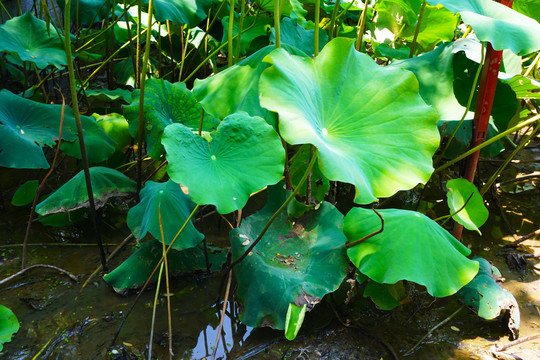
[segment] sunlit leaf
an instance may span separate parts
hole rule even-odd
[[[213,2],[212,0],[154,0],[155,16],[158,21],[163,22],[167,19],[179,24],[186,24],[192,27],[197,25],[205,18],[208,11]],[[144,0],[143,3],[148,5],[148,0]]]
[[[297,23],[297,20],[286,17],[281,20],[280,29],[280,38],[281,44],[288,44],[302,51],[310,56],[314,56],[314,44],[315,30],[308,30]],[[321,28],[319,28],[319,51],[323,49],[328,40],[328,34]],[[272,33],[270,37],[270,41],[275,42],[275,29],[272,29]]]
[[[19,322],[17,318],[13,312],[8,308],[0,304],[0,351],[4,350],[3,349],[3,344],[11,341],[11,336],[18,331],[20,327]]]
[[[300,329],[304,319],[307,306],[307,303],[302,306],[297,306],[293,303],[289,304],[289,305],[286,317],[285,334],[286,338],[291,341],[295,339]]]
[[[269,17],[257,16],[245,16],[243,22],[243,30],[241,36],[240,53],[241,55],[245,54],[252,41],[259,37],[263,36],[268,37],[273,20]],[[239,19],[235,19],[233,25],[233,36],[238,35],[239,25]],[[224,17],[222,20],[223,28],[228,30],[228,17]],[[236,38],[233,42],[233,49],[235,55],[238,44],[238,40]],[[222,43],[228,40],[228,31],[224,31],[223,34]]]
[[[463,225],[468,229],[477,231],[481,235],[479,228],[481,226],[485,223],[489,215],[489,210],[485,207],[483,199],[475,185],[464,179],[454,179],[449,181],[446,185],[448,189],[447,198],[448,205],[452,214],[459,210],[461,210],[453,216],[454,220]],[[463,207],[467,203],[467,206]]]

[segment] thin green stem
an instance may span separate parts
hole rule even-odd
[[[275,42],[276,48],[280,48],[281,46],[280,33],[280,24],[281,12],[280,1],[278,0],[274,0],[274,20],[275,38]],[[316,34],[318,33],[316,28]],[[317,40],[317,34],[316,36],[315,34],[316,38]]]
[[[234,21],[234,17],[235,11],[234,13],[235,0],[230,0],[230,5],[228,29],[228,39],[232,39]],[[228,66],[230,67],[234,64],[234,60],[233,43],[232,41],[228,41]]]
[[[306,181],[316,161],[318,156],[318,152],[315,152],[308,165],[306,171],[295,189],[277,211],[273,215],[268,221],[263,229],[259,235],[251,244],[249,248],[245,251],[243,255],[231,264],[227,269],[230,270],[239,263],[245,259],[250,253],[257,244],[263,237],[271,225],[277,217],[287,206],[294,198],[301,188]]]
[[[314,54],[315,58],[318,55],[319,51],[319,39],[320,19],[320,0],[315,0],[315,17],[314,22],[315,26],[314,41]]]
[[[416,47],[418,35],[419,33],[422,20],[426,4],[426,0],[423,0],[417,24],[415,30],[415,32],[411,46],[410,55],[409,53],[409,58],[412,58],[414,55]]]
[[[334,31],[335,23],[338,11],[340,4],[340,0],[336,0],[335,5],[334,3],[334,8],[332,12],[330,23],[330,27],[329,38],[328,40],[330,41],[332,40],[334,35]]]
[[[151,360],[152,356],[152,352],[153,338],[155,322],[156,312],[157,305],[160,287],[162,274],[163,273],[164,263],[161,263],[159,271],[157,283],[156,288],[153,305],[152,314],[151,327],[149,343],[148,348],[148,359]]]
[[[449,167],[472,154],[479,150],[480,150],[514,132],[537,122],[540,120],[540,114],[533,117],[505,131],[497,135],[477,146],[462,154],[450,161],[439,167],[434,170],[434,174],[435,173],[439,172]]]
[[[172,346],[172,326],[171,313],[170,288],[169,279],[168,264],[166,250],[164,232],[162,223],[161,210],[159,205],[158,211],[160,231],[161,235],[163,256],[164,261],[162,265],[164,264],[166,278],[167,302],[168,317],[169,335],[169,359],[172,360],[173,353]]]
[[[534,60],[530,66],[528,68],[524,74],[524,76],[529,76],[529,75],[536,67],[540,61],[540,51],[536,56]]]
[[[360,52],[362,49],[363,35],[365,31],[365,26],[367,14],[367,11],[370,0],[365,0],[364,8],[362,14],[361,18],[359,19],[358,32],[356,44],[355,49]]]
[[[238,37],[236,43],[237,45],[236,50],[235,63],[237,62],[240,57],[241,39],[242,32],[243,28],[243,24],[245,16],[245,12],[246,2],[248,0],[240,0],[241,2],[241,13],[238,26]]]
[[[460,212],[465,208],[471,199],[473,197],[474,193],[471,193],[471,194],[467,199],[463,205],[457,210],[455,212],[448,215],[445,215],[435,219],[433,220],[436,221],[436,222],[444,219],[445,220],[441,225],[441,226],[445,224],[447,220],[458,214]]]

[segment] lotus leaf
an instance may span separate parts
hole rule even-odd
[[[460,210],[457,214],[453,215],[453,219],[467,228],[467,229],[476,231],[481,235],[479,228],[481,226],[485,223],[489,215],[489,210],[485,207],[483,199],[476,187],[476,186],[465,179],[452,179],[446,185],[448,190],[447,197],[448,205],[452,214]],[[472,194],[472,196],[468,202],[467,201]],[[467,202],[466,206],[462,209],[466,202]]]
[[[416,24],[418,15],[420,11],[422,2],[421,0],[380,0],[375,3],[375,9],[378,13],[377,23],[377,27],[382,28],[387,28],[395,34],[397,34],[401,31],[403,26],[412,25]]]
[[[113,287],[117,293],[124,294],[130,290],[141,287],[145,282],[161,258],[163,253],[161,241],[156,240],[145,241],[139,248],[138,247],[130,257],[110,273],[104,276],[104,280]],[[171,249],[167,255],[168,259],[169,271],[171,275],[183,272],[191,272],[197,270],[207,270],[206,261],[202,245],[181,251]],[[226,260],[227,254],[225,250],[213,247],[208,247],[208,256],[212,271],[217,271]],[[157,279],[157,272],[154,278]]]
[[[513,9],[525,15],[534,19],[538,22],[540,22],[540,3],[536,0],[514,0],[513,5]]]
[[[48,27],[45,21],[38,19],[29,12],[24,14],[7,21],[7,22],[0,26],[0,51],[4,52],[15,53],[19,56],[21,60],[34,62],[39,69],[43,69],[49,65],[53,65],[60,69],[67,64],[67,61],[64,48],[63,39],[56,31],[53,24]]]
[[[288,44],[298,49],[312,57],[314,54],[314,42],[315,30],[307,30],[299,24],[298,24],[296,19],[286,17],[281,20],[280,29],[280,37],[281,44]],[[322,28],[319,28],[319,52],[328,41],[328,36]],[[270,41],[275,42],[275,29],[272,29],[272,33],[270,37]]]
[[[180,123],[190,128],[198,130],[202,111],[202,107],[196,100],[184,83],[171,83],[165,80],[157,79],[150,79],[146,81],[146,90],[144,102],[145,137],[148,152],[152,158],[156,159],[163,154],[163,147],[161,143],[161,137],[166,126],[175,123]],[[124,115],[128,120],[130,124],[130,132],[133,137],[137,138],[139,122],[139,99],[135,98],[134,102],[129,106],[124,107]],[[206,113],[203,120],[203,130],[207,131],[213,129],[217,125],[218,121]]]
[[[169,125],[164,132],[163,141],[167,154],[169,177],[176,182],[184,184],[189,190],[190,197],[198,204],[214,204],[220,213],[227,213],[243,208],[251,194],[269,185],[277,183],[282,177],[284,166],[285,154],[279,135],[261,117],[251,117],[243,112],[226,117],[218,127],[210,143],[205,139],[196,135],[186,127],[180,124]]]
[[[283,211],[272,224],[262,239],[248,256],[234,268],[238,284],[238,299],[244,309],[239,318],[244,324],[254,327],[268,326],[277,329],[284,329],[289,304],[293,303],[299,307],[306,305],[309,311],[326,294],[337,289],[345,276],[348,262],[345,252],[345,237],[342,230],[342,214],[328,202],[324,202],[317,211],[308,214],[293,222]],[[269,191],[269,203],[262,211],[244,219],[240,227],[232,230],[230,234],[232,247],[233,260],[239,258],[260,233],[266,223],[280,203],[273,198],[280,198]]]
[[[530,99],[535,99],[540,100],[540,84],[539,82],[523,76],[521,75],[517,75],[505,81],[512,89],[516,93],[516,97],[523,100]]]
[[[213,2],[212,0],[154,0],[155,16],[158,21],[163,22],[169,20],[179,24],[186,24],[192,27],[197,25],[205,18],[208,11]],[[148,0],[144,0],[143,3],[148,5]]]
[[[298,333],[300,329],[304,319],[307,306],[307,303],[302,306],[297,306],[292,302],[289,306],[286,317],[285,333],[285,337],[289,340],[294,340]]]
[[[418,82],[412,73],[399,69],[380,68],[370,57],[355,50],[352,39],[336,38],[330,42],[314,60],[304,57],[292,56],[282,49],[277,49],[264,60],[274,65],[263,72],[260,80],[261,104],[268,109],[277,112],[280,117],[279,128],[281,136],[291,145],[309,143],[316,146],[320,152],[318,163],[322,172],[328,179],[352,183],[357,187],[356,202],[365,204],[376,201],[378,197],[387,197],[402,189],[408,189],[428,179],[433,170],[431,159],[439,143],[439,135],[436,128],[437,118],[436,112],[425,104],[418,93]]]
[[[294,19],[298,18],[303,19],[307,12],[303,7],[301,1],[297,0],[283,0],[280,5],[281,9],[281,15],[290,17]],[[274,12],[274,0],[256,0],[255,2],[258,7],[265,11]]]
[[[142,239],[149,232],[156,239],[161,240],[161,235],[159,217],[159,210],[161,210],[163,231],[166,245],[169,245],[176,235],[193,210],[196,205],[182,191],[179,185],[170,180],[165,183],[157,183],[150,181],[146,183],[140,194],[141,201],[134,207],[129,210],[127,218],[127,224],[137,239]],[[179,237],[174,243],[173,248],[180,251],[185,249],[194,247],[201,242],[204,237],[201,233],[196,230],[191,221],[190,221]]]
[[[427,0],[432,5],[440,4],[452,12],[460,14],[464,22],[472,26],[478,39],[490,42],[495,50],[511,49],[516,55],[524,55],[536,51],[540,49],[540,24],[536,21],[506,6],[494,1],[488,0]]]
[[[0,166],[18,168],[48,168],[49,164],[46,160],[41,147],[45,145],[53,146],[58,137],[61,112],[61,105],[48,105],[35,102],[18,96],[6,90],[1,90],[0,95],[0,139]],[[63,139],[67,141],[75,141],[76,136],[73,128],[69,128],[70,119],[74,123],[73,112],[67,108],[65,113]]]
[[[275,46],[270,45],[263,48],[231,67],[213,76],[203,80],[195,80],[193,91],[194,94],[208,112],[217,118],[222,119],[231,114],[242,111],[246,112],[252,116],[259,116],[263,118],[272,126],[276,127],[276,118],[274,114],[262,108],[259,103],[259,79],[262,73],[270,65],[262,61],[269,53],[275,49]],[[306,55],[284,43],[283,47],[294,54]]]
[[[271,26],[274,20],[268,17],[256,16],[246,16],[243,21],[243,29],[241,37],[240,50],[240,54],[245,54],[249,47],[252,41],[261,36],[268,36]],[[239,24],[239,20],[235,19],[233,26],[233,36],[238,35]],[[224,17],[222,20],[223,28],[228,30],[228,17]],[[222,43],[228,40],[228,32],[224,30],[223,34]],[[233,42],[234,54],[237,50],[238,42],[236,38]]]
[[[97,123],[103,130],[116,144],[116,150],[120,151],[131,143],[131,138],[129,132],[129,125],[126,119],[122,115],[115,113],[110,113],[106,115],[101,115],[94,113],[92,116],[95,118]]]
[[[475,257],[473,260],[479,263],[479,271],[473,280],[462,288],[458,293],[458,297],[477,314],[481,317],[488,320],[497,318],[503,311],[509,311],[508,326],[515,340],[519,335],[520,317],[519,305],[513,295],[504,289],[497,283],[502,277],[498,269],[490,264],[488,261],[480,257]]]
[[[466,258],[471,251],[435,222],[424,215],[413,211],[390,209],[378,210],[384,219],[384,231],[356,245],[349,248],[347,252],[354,265],[364,274],[381,284],[393,284],[400,280],[408,280],[426,286],[429,294],[438,297],[448,296],[455,293],[475,276],[478,270],[478,264]],[[349,241],[356,241],[380,229],[382,220],[371,210],[359,208],[354,208],[346,215],[344,223],[344,231]]]
[[[114,90],[102,89],[94,90],[96,89],[89,89],[85,90],[85,94],[90,102],[98,101],[104,103],[117,101],[121,101],[128,104],[131,98],[132,92],[118,88]]]
[[[300,181],[306,170],[310,160],[310,145],[302,145],[295,155],[289,168],[292,186],[296,188],[296,186]],[[316,163],[313,168],[311,189],[312,191],[312,197],[318,200],[319,202],[323,200],[330,187],[329,181],[321,172],[318,165]],[[303,196],[307,196],[307,183],[304,183],[297,194]]]
[[[72,3],[70,10],[70,18],[72,23],[88,25],[91,25],[104,19],[108,16],[107,10],[108,10],[107,4],[108,0],[77,0],[76,5]],[[58,4],[63,13],[64,12],[65,4],[65,0],[58,0]],[[120,8],[117,4],[117,9],[121,9]]]
[[[38,185],[39,184],[37,180],[29,180],[19,187],[13,196],[11,203],[15,206],[24,206],[32,203],[37,191]]]
[[[84,171],[80,172],[58,189],[45,200],[39,203],[36,207],[36,212],[41,215],[70,211],[89,206]],[[109,198],[136,192],[136,186],[135,182],[116,170],[103,167],[93,167],[89,169],[93,192],[94,199],[96,208],[103,207]]]
[[[394,284],[380,284],[376,281],[370,280],[367,284],[363,294],[364,297],[370,297],[377,307],[383,310],[391,310],[402,304],[399,302],[405,298],[405,291],[402,280]]]
[[[14,313],[8,308],[0,304],[0,351],[4,350],[3,349],[3,344],[11,341],[12,335],[16,333],[19,329],[20,325],[18,320]]]

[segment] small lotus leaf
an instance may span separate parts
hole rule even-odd
[[[48,105],[32,101],[18,96],[6,90],[1,90],[0,95],[0,139],[0,166],[18,168],[49,168],[41,147],[45,145],[53,146],[59,134],[59,127],[61,115],[61,105]],[[74,123],[73,112],[66,107],[64,122],[63,141],[76,141],[76,129],[68,124]]]
[[[534,19],[538,22],[540,22],[540,3],[536,0],[513,0],[513,9],[525,15]]]
[[[85,207],[89,207],[86,183],[83,169],[79,173],[52,194],[45,200],[39,203],[36,207],[36,212],[42,216],[47,214],[63,212],[69,211]],[[131,180],[120,172],[113,169],[102,167],[93,167],[89,169],[94,199],[96,208],[103,207],[109,198],[136,192],[136,186],[135,182]]]
[[[11,201],[12,205],[17,206],[24,206],[30,204],[33,200],[36,194],[38,186],[39,185],[38,180],[29,180],[19,187],[15,193]]]
[[[245,54],[249,47],[252,41],[259,37],[264,36],[268,37],[273,20],[272,18],[260,16],[245,16],[243,22],[243,28],[241,36],[240,54]],[[233,36],[238,35],[239,25],[239,20],[235,19],[233,26]],[[223,28],[228,30],[228,17],[224,17],[222,20]],[[236,54],[238,43],[237,37],[233,42],[233,48],[234,54]],[[228,31],[224,31],[223,34],[222,43],[228,40]]]
[[[193,210],[196,205],[182,191],[179,185],[170,180],[165,183],[157,183],[150,181],[146,183],[140,194],[141,201],[134,207],[129,210],[127,218],[127,222],[128,226],[137,239],[142,239],[149,232],[155,238],[161,241],[161,235],[159,219],[159,210],[161,210],[162,223],[165,243],[169,245]],[[188,224],[172,247],[178,251],[193,247],[201,242],[204,237],[201,233],[197,231],[190,220]]]
[[[303,9],[302,2],[299,0],[283,0],[280,5],[281,9],[281,15],[290,17],[294,19],[298,18],[303,19],[307,12],[307,11]],[[265,11],[274,12],[274,8],[275,0],[255,0],[258,7]]]
[[[267,109],[278,112],[280,134],[290,145],[309,143],[316,146],[320,153],[318,161],[321,171],[328,179],[351,183],[357,186],[356,203],[370,203],[381,197],[392,196],[397,190],[408,189],[428,179],[433,170],[431,159],[440,142],[436,125],[437,116],[434,110],[426,105],[418,93],[418,82],[412,73],[399,69],[390,69],[379,66],[369,56],[355,51],[352,39],[336,38],[329,43],[315,59],[292,56],[282,49],[277,49],[266,58],[273,66],[264,71],[260,81],[261,103]]]
[[[198,204],[215,204],[219,213],[228,213],[244,207],[251,193],[258,191],[268,185],[277,183],[282,177],[284,166],[285,154],[279,135],[261,117],[251,117],[243,112],[226,117],[218,127],[210,143],[205,139],[196,135],[186,127],[180,124],[169,125],[164,132],[163,141],[167,154],[169,177],[176,182],[184,184],[189,190],[190,197]]]
[[[283,211],[272,224],[262,239],[248,256],[234,268],[238,284],[238,298],[244,309],[239,318],[244,324],[254,327],[268,326],[277,329],[284,329],[289,304],[293,303],[299,307],[306,305],[309,311],[326,294],[337,289],[345,276],[348,262],[345,252],[345,238],[342,228],[342,215],[331,203],[324,202],[317,211],[310,213],[292,223]],[[243,220],[240,228],[233,229],[230,234],[232,246],[233,259],[239,258],[260,233],[273,212],[281,204],[273,200],[273,195],[269,192],[269,203],[262,211]]]
[[[121,151],[125,147],[129,145],[131,141],[131,137],[129,133],[129,125],[126,119],[122,115],[115,113],[110,113],[105,115],[101,115],[94,113],[92,116],[95,118],[97,123],[103,130],[116,144],[116,150]]]
[[[458,293],[458,297],[476,313],[481,317],[488,320],[497,318],[503,311],[509,311],[508,327],[512,333],[514,340],[519,336],[520,316],[519,306],[513,295],[501,287],[497,282],[501,278],[499,270],[493,266],[486,260],[480,257],[475,257],[473,260],[479,263],[479,271],[472,281],[463,287]]]
[[[360,271],[379,283],[383,284],[393,284],[400,280],[408,280],[426,286],[429,294],[438,297],[448,296],[455,293],[475,276],[478,270],[478,264],[466,258],[471,251],[435,222],[424,215],[413,211],[390,209],[378,210],[384,219],[384,231],[371,237],[364,241],[349,248],[347,252],[352,262]],[[374,211],[360,208],[354,208],[345,216],[344,231],[349,241],[356,241],[380,229],[381,221]]]
[[[115,291],[121,294],[125,294],[130,290],[139,288],[144,284],[155,267],[163,255],[162,243],[157,240],[151,240],[145,242],[138,248],[134,252],[131,256],[115,269],[104,276],[104,280],[113,287]],[[171,249],[167,256],[170,275],[207,269],[205,254],[202,246],[199,246],[181,251]],[[227,256],[226,250],[214,247],[208,247],[208,258],[212,271],[216,271],[220,269],[222,265],[226,260]],[[157,279],[157,271],[153,279]]]
[[[184,83],[171,83],[165,80],[157,79],[150,79],[146,81],[144,105],[145,138],[147,145],[148,152],[152,158],[156,159],[164,153],[161,141],[161,137],[166,126],[175,123],[180,123],[194,130],[199,128],[202,108],[188,89]],[[130,132],[133,137],[137,138],[139,122],[139,98],[135,98],[134,102],[129,106],[124,107],[124,115],[128,120],[130,124]],[[219,122],[214,118],[205,114],[203,121],[203,130],[208,131],[216,127]]]
[[[476,187],[476,186],[465,179],[454,179],[449,181],[446,185],[448,189],[447,198],[448,205],[452,214],[459,210],[461,210],[453,216],[454,220],[463,225],[468,229],[477,231],[481,235],[479,228],[481,226],[485,223],[489,215],[489,210],[485,207],[483,199]],[[471,195],[473,195],[468,202],[467,201]],[[468,204],[463,208],[466,202]]]
[[[85,90],[85,94],[90,102],[99,101],[97,102],[105,103],[117,101],[121,101],[128,104],[131,98],[132,93],[130,91],[118,88],[114,90],[102,89],[89,89]]]
[[[382,28],[387,28],[395,34],[397,34],[401,31],[403,26],[411,26],[416,24],[421,7],[421,1],[417,0],[380,0],[375,3],[375,9],[378,13],[377,22],[377,27]]]
[[[294,157],[289,169],[292,184],[295,189],[304,174],[310,161],[310,145],[302,145]],[[311,179],[312,179],[311,189],[313,198],[317,199],[319,202],[323,200],[330,187],[329,180],[322,174],[317,162],[313,168]],[[303,196],[307,196],[307,182],[302,185],[302,186],[298,192],[299,195]]]
[[[297,306],[292,302],[289,306],[286,317],[285,334],[286,338],[291,341],[295,339],[302,325],[306,313],[307,303],[302,306]]]
[[[109,0],[76,0],[76,2],[72,2],[70,9],[70,19],[73,24],[79,23],[77,24],[91,25],[109,16],[108,11],[109,10],[107,4]],[[57,0],[58,5],[63,13],[65,8],[65,0]],[[117,4],[117,9],[121,9],[120,8]]]
[[[402,304],[399,302],[405,298],[405,291],[402,280],[394,284],[381,284],[375,281],[370,280],[367,284],[363,294],[364,297],[370,297],[377,307],[383,310],[392,310]]]
[[[288,44],[302,51],[310,56],[314,56],[314,44],[315,30],[307,30],[299,24],[298,24],[296,19],[286,17],[282,19],[280,26],[280,40],[282,44]],[[328,34],[321,28],[319,28],[319,51],[323,49],[324,45],[328,42]],[[275,29],[272,29],[272,33],[270,37],[270,41],[275,42]]]
[[[14,313],[8,308],[0,304],[0,351],[4,350],[3,349],[3,344],[11,341],[12,335],[16,333],[19,329],[20,325],[18,320]]]
[[[158,21],[163,22],[169,20],[178,24],[186,24],[192,27],[197,25],[205,18],[208,11],[213,2],[212,0],[154,0],[155,16]],[[144,0],[143,3],[148,5],[148,0]]]
[[[495,50],[511,49],[516,55],[524,55],[536,51],[540,49],[540,24],[536,21],[510,8],[495,1],[487,0],[427,0],[432,5],[440,4],[452,12],[460,14],[464,22],[472,26],[478,39],[490,42]]]
[[[270,45],[263,48],[231,67],[215,75],[203,80],[195,80],[193,91],[194,94],[204,107],[207,112],[220,119],[237,112],[243,111],[253,116],[259,116],[263,118],[270,124],[275,126],[276,122],[276,118],[274,114],[262,108],[259,103],[259,79],[262,73],[270,65],[262,61],[269,53],[275,49],[275,46]],[[283,47],[292,53],[303,55],[300,51],[285,44]]]
[[[53,23],[48,27],[45,21],[38,19],[28,11],[24,14],[7,21],[7,22],[0,26],[0,52],[16,53],[21,60],[34,62],[39,69],[43,69],[49,65],[53,65],[60,69],[67,64],[63,41],[55,29]]]

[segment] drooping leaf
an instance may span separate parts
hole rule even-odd
[[[296,188],[306,170],[310,160],[310,145],[302,145],[295,156],[293,161],[290,165],[289,170],[292,184],[294,188]],[[313,168],[312,176],[311,177],[312,183],[311,185],[312,197],[318,200],[319,202],[323,200],[330,187],[329,180],[322,174],[317,162]],[[298,195],[307,196],[307,182],[305,182],[298,192]]]
[[[315,60],[291,55],[279,48],[266,58],[273,66],[264,71],[260,81],[261,104],[268,109],[277,112],[280,117],[279,127],[281,136],[290,144],[310,143],[316,146],[320,153],[318,161],[322,173],[329,179],[351,183],[357,186],[356,203],[371,203],[379,197],[387,197],[402,189],[407,189],[427,180],[432,172],[431,158],[439,144],[439,137],[436,126],[437,118],[435,111],[426,105],[418,93],[418,82],[412,73],[398,69],[390,69],[379,66],[369,56],[355,51],[352,39],[336,38],[328,44]]]
[[[257,16],[245,16],[243,22],[243,29],[241,37],[240,54],[245,54],[252,41],[259,37],[269,35],[271,26],[274,20],[269,17]],[[233,36],[238,35],[239,25],[239,19],[235,19],[233,25]],[[228,30],[228,17],[224,17],[222,20],[223,28]],[[236,55],[238,41],[236,38],[233,42],[233,50]],[[228,40],[228,31],[224,31],[223,34],[222,43]]]
[[[104,280],[113,287],[115,291],[121,294],[125,294],[130,290],[139,288],[143,285],[161,258],[163,253],[162,244],[159,240],[152,240],[144,242],[139,248],[137,248],[131,256],[115,269],[104,276]],[[189,272],[207,269],[205,256],[203,246],[198,246],[181,251],[171,249],[167,255],[168,259],[169,273],[175,275],[184,272]],[[227,258],[227,250],[208,246],[208,256],[212,271],[218,271]],[[153,279],[157,279],[157,271]]]
[[[453,216],[454,220],[463,225],[468,229],[477,231],[482,236],[479,227],[483,225],[489,216],[489,210],[485,207],[483,199],[475,185],[464,179],[453,179],[446,184],[448,190],[447,197],[447,202],[452,214],[461,209],[458,213]],[[466,202],[468,204],[462,209]]]
[[[85,94],[90,102],[98,101],[104,103],[112,102],[116,101],[120,101],[126,104],[129,104],[131,97],[132,93],[130,91],[118,88],[114,90],[102,89],[89,89],[85,90]]]
[[[13,196],[11,204],[15,206],[24,206],[30,204],[33,200],[37,191],[38,185],[38,180],[29,180],[19,187]]]
[[[165,130],[162,140],[167,153],[169,177],[176,182],[184,184],[189,190],[190,197],[198,204],[215,204],[219,213],[227,213],[243,208],[251,194],[269,185],[277,183],[281,178],[284,167],[285,154],[278,134],[261,117],[251,117],[243,112],[226,117],[218,127],[210,143],[205,139],[196,135],[186,127],[180,124],[169,125]]]
[[[156,183],[152,181],[146,182],[145,186],[141,191],[139,204],[129,210],[127,218],[127,222],[128,226],[137,239],[142,239],[148,232],[155,238],[161,241],[161,235],[159,219],[159,210],[161,210],[162,223],[165,242],[168,246],[176,235],[196,205],[184,194],[179,185],[170,180],[165,183]],[[204,237],[201,233],[197,231],[190,220],[188,224],[172,247],[178,251],[193,247],[201,242]]]
[[[116,144],[116,150],[121,151],[125,147],[129,145],[131,141],[131,137],[129,133],[129,125],[126,119],[122,115],[115,113],[110,113],[105,115],[101,115],[94,113],[92,116],[95,118],[97,123],[103,130]]]
[[[220,119],[237,112],[243,111],[252,116],[259,116],[263,118],[270,124],[275,126],[276,118],[274,114],[261,107],[259,103],[259,79],[262,73],[270,65],[262,61],[276,46],[270,45],[265,47],[229,68],[211,77],[202,80],[196,79],[194,85],[193,92],[196,97],[204,107],[207,112]],[[283,47],[293,54],[305,55],[285,44]]]
[[[0,95],[0,139],[0,166],[18,168],[49,168],[41,147],[45,145],[53,146],[58,137],[61,112],[61,105],[48,105],[35,102],[18,96],[6,90],[1,90]],[[63,140],[68,141],[76,141],[75,128],[69,126],[69,118],[74,123],[73,113],[70,109],[66,108],[64,123]]]
[[[73,24],[77,24],[91,25],[109,16],[107,4],[108,0],[77,0],[76,3],[72,3],[70,10],[70,17]],[[63,13],[65,8],[65,0],[58,0],[58,5]]]
[[[478,39],[482,41],[486,41],[490,42],[495,50],[511,49],[516,55],[524,55],[536,51],[540,49],[540,25],[537,21],[526,16],[510,8],[495,1],[487,0],[427,0],[432,5],[441,4],[449,10],[455,13],[459,13],[465,23],[471,25]]]
[[[192,27],[197,25],[205,18],[208,11],[213,2],[212,0],[154,0],[155,16],[156,20],[163,22],[169,20],[178,24],[186,24]],[[148,0],[144,0],[143,3],[148,5]]]
[[[291,341],[295,339],[300,329],[304,319],[307,306],[305,303],[302,307],[297,306],[293,303],[289,304],[289,305],[286,317],[285,334],[286,338]]]
[[[247,257],[235,267],[235,273],[238,283],[238,298],[243,307],[240,319],[246,325],[256,327],[267,326],[277,329],[284,329],[288,306],[292,303],[299,307],[306,305],[309,311],[326,294],[337,289],[345,276],[348,262],[344,245],[345,239],[341,226],[342,214],[329,203],[324,202],[318,210],[292,222],[284,212],[279,215],[261,240]],[[241,227],[232,230],[230,234],[232,247],[233,260],[238,259],[255,239],[273,213],[282,204],[274,199],[273,193],[269,193],[269,202],[263,210],[243,220]],[[274,187],[273,191],[280,190]],[[285,194],[282,188],[280,193]],[[275,198],[282,197],[276,194]]]
[[[402,280],[394,284],[381,284],[375,281],[371,280],[367,284],[363,294],[364,297],[370,297],[377,307],[383,310],[391,310],[402,304],[399,302],[405,298],[405,291]]]
[[[192,93],[187,88],[185,84],[180,82],[174,83],[159,79],[150,79],[146,81],[144,105],[145,138],[148,152],[152,158],[156,159],[165,152],[161,143],[161,137],[166,126],[175,123],[180,123],[194,130],[199,128],[202,107],[196,100]],[[134,102],[129,106],[124,106],[124,115],[128,120],[130,124],[130,132],[133,137],[137,138],[139,122],[139,99],[135,98]],[[216,119],[206,113],[203,120],[203,130],[208,131],[212,130],[219,123]]]
[[[60,69],[67,64],[63,41],[54,28],[52,23],[48,29],[46,22],[38,19],[29,12],[7,21],[2,25],[0,25],[0,52],[6,52],[18,54],[21,60],[34,62],[38,69],[43,69],[49,65],[53,65]]]
[[[85,179],[83,169],[80,172],[58,189],[46,199],[36,206],[36,212],[42,216],[49,214],[69,211],[89,206]],[[109,198],[136,192],[136,186],[135,182],[116,170],[104,167],[93,167],[89,169],[96,209],[105,205]]]
[[[18,331],[20,327],[19,322],[17,318],[13,312],[8,308],[0,304],[0,353],[3,349],[3,344],[11,341],[11,337]]]
[[[413,211],[390,209],[378,210],[384,220],[384,231],[348,249],[347,253],[352,262],[360,271],[379,283],[384,284],[393,284],[400,280],[408,280],[426,286],[428,293],[437,297],[443,297],[453,294],[466,284],[476,275],[478,268],[477,263],[465,257],[470,254],[470,250],[458,241],[444,229],[435,222],[424,215]],[[344,231],[349,241],[356,241],[380,229],[382,220],[371,210],[359,208],[354,208],[346,215],[344,223]]]
[[[463,287],[458,293],[458,297],[477,314],[481,317],[488,320],[497,318],[503,311],[508,311],[510,315],[508,319],[508,327],[512,333],[514,340],[519,336],[520,316],[519,306],[513,295],[499,285],[496,281],[502,278],[498,269],[490,264],[488,261],[480,257],[475,257],[473,260],[479,263],[479,271],[472,281]]]
[[[281,44],[288,44],[300,50],[311,57],[314,57],[314,44],[315,30],[308,30],[298,24],[296,19],[286,17],[281,20],[280,28]],[[328,40],[328,34],[321,28],[319,28],[319,51],[323,49]],[[272,27],[272,33],[270,37],[270,41],[275,42],[275,29]]]

